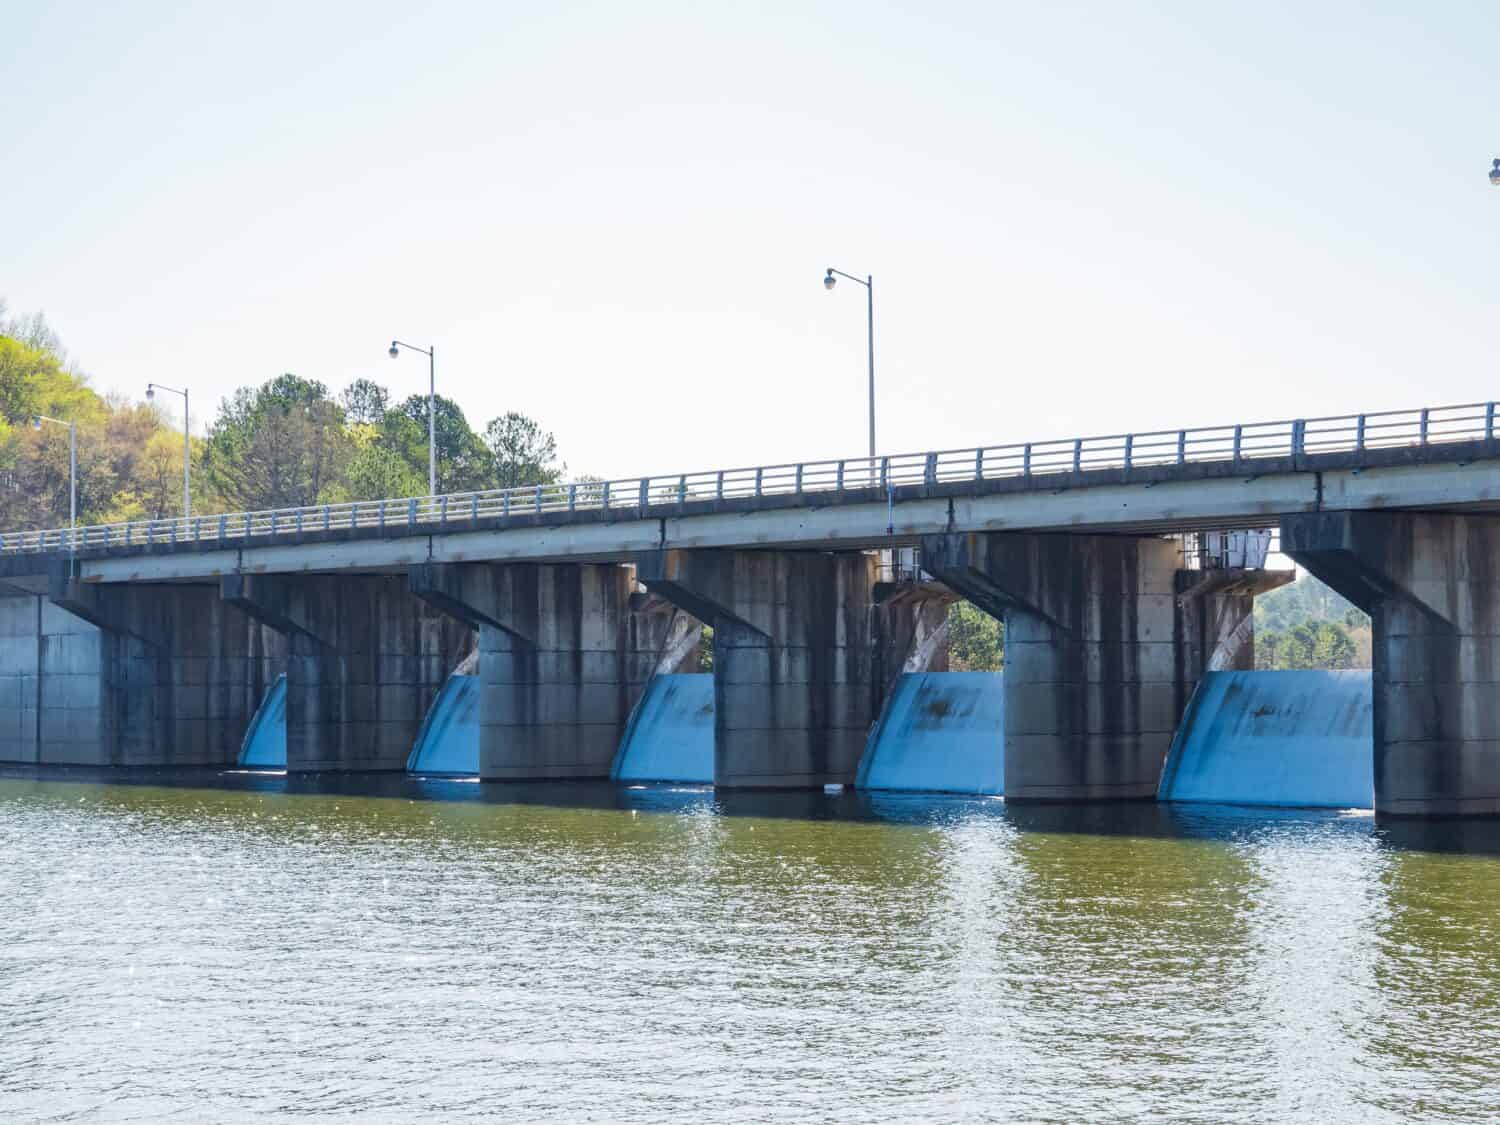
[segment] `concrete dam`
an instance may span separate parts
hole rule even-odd
[[[1372,695],[1369,671],[1241,672],[1209,672],[1198,686],[1164,766],[1157,799],[1177,802],[1295,807],[1367,808],[1372,806]],[[903,673],[870,734],[854,783],[860,789],[995,796],[1004,795],[1004,674],[981,672]],[[698,672],[654,676],[632,712],[610,774],[618,782],[711,785],[714,777],[714,677]],[[432,704],[406,766],[408,773],[429,776],[479,777],[479,678],[469,669],[451,674]],[[285,770],[285,677],[274,682],[253,721],[238,763],[244,769]]]

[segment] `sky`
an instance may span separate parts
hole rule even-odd
[[[337,388],[369,376],[401,395],[426,391],[425,359],[385,354],[391,337],[436,348],[438,391],[457,399],[475,428],[508,409],[526,412],[555,433],[570,472],[619,477],[862,454],[866,445],[865,291],[848,281],[825,292],[824,267],[874,277],[878,447],[888,453],[1494,399],[1500,194],[1485,177],[1500,148],[1500,5],[1491,3],[803,3],[63,4],[8,0],[0,24],[0,294],[13,314],[42,310],[97,388],[140,396],[148,380],[191,388],[197,433],[232,389],[291,371]]]

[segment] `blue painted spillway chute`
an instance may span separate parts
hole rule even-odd
[[[1004,793],[1004,705],[1003,672],[927,672],[902,675],[867,741],[855,782],[858,788],[991,795]]]
[[[479,775],[480,737],[479,707],[480,683],[477,675],[456,672],[449,676],[428,711],[406,765],[408,772],[430,775],[475,776]]]
[[[714,679],[710,673],[657,674],[647,685],[630,718],[612,768],[612,776],[616,781],[712,784],[714,772]]]
[[[266,694],[252,719],[243,741],[237,762],[240,768],[266,770],[285,770],[287,763],[286,701],[286,675],[279,675]]]
[[[1208,803],[1368,809],[1373,805],[1373,717],[1370,671],[1296,671],[1208,672],[1199,683],[1170,750],[1157,795],[1162,800]]]

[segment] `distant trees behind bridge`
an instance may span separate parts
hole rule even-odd
[[[62,426],[31,427],[36,414],[76,422],[78,435],[79,522],[98,523],[181,515],[182,446],[180,402],[170,395],[147,404],[95,391],[41,315],[11,318],[0,300],[0,530],[65,526],[68,519],[68,434]],[[255,387],[242,387],[219,405],[206,435],[191,438],[193,512],[208,513],[423,495],[428,487],[427,399],[424,394],[393,401],[387,388],[363,378],[336,394],[320,381],[288,373]],[[476,431],[455,401],[439,395],[435,401],[438,491],[450,492],[553,483],[565,473],[553,434],[523,414],[508,412]]]

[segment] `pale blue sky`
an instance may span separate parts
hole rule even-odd
[[[1500,148],[1500,5],[1491,3],[488,4],[45,4],[12,0],[0,36],[0,291],[14,311],[44,310],[99,387],[139,393],[148,379],[193,387],[199,427],[230,389],[290,370],[337,386],[370,375],[405,393],[426,387],[421,357],[385,358],[389,337],[438,345],[440,389],[458,399],[476,426],[509,407],[529,412],[557,433],[570,469],[614,476],[856,453],[864,449],[864,292],[819,284],[824,266],[875,275],[881,449],[891,451],[1493,398],[1500,198],[1484,175]]]

